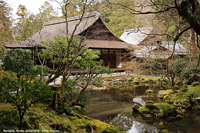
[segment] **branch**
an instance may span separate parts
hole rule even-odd
[[[108,0],[106,0],[109,4],[113,4],[118,5],[128,10],[130,13],[135,14],[157,14],[161,13],[166,12],[172,9],[176,9],[176,7],[174,6],[170,6],[162,10],[156,11],[148,11],[146,12],[138,11],[134,9],[129,7],[129,6],[119,3],[112,3]],[[156,3],[152,2],[152,0],[151,1],[154,6]]]
[[[168,59],[166,60],[170,59],[173,59],[175,50],[175,46],[177,41],[183,33],[192,28],[190,27],[192,26],[190,26],[186,28],[176,35],[176,36],[173,41],[174,41],[173,49],[172,53]]]
[[[177,5],[176,6],[178,7],[176,7],[179,11],[179,15],[183,17],[186,21],[187,19],[187,21],[197,34],[200,35],[200,23],[199,19],[200,9],[199,11],[200,5],[199,0],[186,0],[182,1],[179,5],[176,3]],[[176,0],[174,1],[176,2]],[[197,9],[199,10],[196,10]]]
[[[151,11],[143,12],[131,9],[128,9],[132,11],[130,12],[133,14],[158,14],[166,12],[172,9],[176,9],[175,6],[171,6],[173,7],[168,7],[165,9],[157,11]]]

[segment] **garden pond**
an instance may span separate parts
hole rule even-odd
[[[163,130],[162,131],[178,133],[200,133],[200,111],[187,111],[187,112],[182,119],[161,118],[159,119],[148,118],[141,116],[138,112],[133,112],[132,107],[134,103],[138,103],[145,106],[145,100],[151,100],[157,102],[161,100],[155,96],[160,89],[156,84],[151,84],[150,86],[145,84],[141,85],[119,84],[113,84],[111,85],[107,85],[108,89],[100,90],[89,90],[87,93],[88,98],[86,106],[86,109],[90,117],[98,119],[117,126],[120,130],[125,131],[129,133],[142,133],[147,132],[152,133]],[[144,92],[150,88],[156,90],[154,94],[150,96]]]

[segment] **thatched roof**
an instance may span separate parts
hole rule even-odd
[[[7,48],[31,48],[36,46],[39,47],[45,47],[43,46],[45,45],[40,42],[47,39],[52,39],[56,36],[71,36],[77,24],[79,23],[81,16],[77,16],[73,17],[67,18],[68,30],[66,35],[66,19],[63,19],[44,23],[42,30],[36,33],[24,41],[10,45],[6,45]],[[110,39],[104,39],[105,37],[100,38],[102,37],[101,36],[97,39],[90,38],[85,40],[84,44],[89,47],[92,48],[100,48],[125,49],[130,48],[130,45],[126,43],[117,37],[108,29],[103,22],[100,17],[100,13],[96,12],[92,12],[84,15],[82,20],[78,26],[74,33],[74,35],[83,35],[90,30],[93,25],[98,22],[99,22],[103,23],[104,29],[106,28],[106,33],[105,30],[104,30],[105,34],[109,34],[111,36]],[[96,29],[92,31],[99,30],[100,29]],[[101,35],[104,35],[104,33],[101,33]]]

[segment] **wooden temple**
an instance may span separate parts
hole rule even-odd
[[[82,20],[75,31],[75,35],[80,35],[85,37],[84,45],[90,48],[90,49],[99,50],[100,52],[100,57],[103,61],[103,66],[119,71],[126,71],[131,68],[132,60],[128,58],[129,54],[127,54],[131,48],[132,50],[132,45],[129,44],[123,41],[113,34],[109,29],[104,23],[101,18],[99,12],[93,12],[91,13],[85,14],[82,19]],[[57,20],[49,22],[44,23],[42,30],[36,33],[30,37],[25,40],[21,42],[4,46],[7,48],[12,48],[10,49],[19,48],[28,49],[32,49],[35,47],[44,48],[44,44],[40,42],[47,39],[52,39],[56,36],[66,36],[66,20],[68,23],[68,31],[67,35],[70,36],[74,30],[75,26],[79,23],[81,16],[74,16],[76,17],[72,17],[65,19]]]

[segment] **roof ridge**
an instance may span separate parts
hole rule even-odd
[[[84,14],[83,17],[84,18],[85,18],[94,17],[92,16],[97,17],[95,16],[100,17],[101,15],[101,13],[97,11],[95,11],[93,12]],[[59,19],[61,20],[56,20],[48,22],[46,22],[45,21],[44,26],[56,24],[66,22],[66,19]],[[68,23],[70,21],[80,20],[78,19],[80,19],[82,15],[78,15],[80,16],[76,16],[67,18]]]
[[[154,28],[151,26],[147,26],[149,27],[140,27],[129,29],[124,29],[124,32],[137,32],[141,29],[144,30],[142,29],[147,29],[152,30]]]

